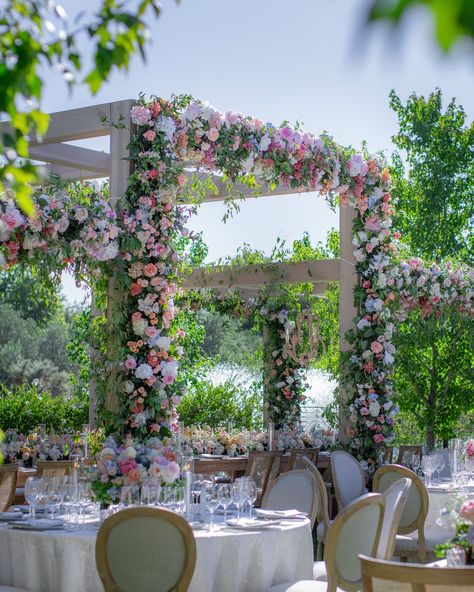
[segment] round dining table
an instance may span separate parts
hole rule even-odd
[[[274,585],[300,579],[311,579],[313,566],[313,546],[309,519],[287,520],[277,525],[258,530],[237,530],[225,525],[221,517],[213,531],[203,527],[194,531],[197,550],[196,564],[189,592],[256,592]],[[25,588],[32,592],[104,592],[95,564],[95,547],[97,527],[92,524],[76,530],[25,531],[3,524],[0,528],[0,585]]]

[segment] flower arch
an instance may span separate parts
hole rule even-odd
[[[130,113],[136,129],[130,144],[130,158],[133,168],[125,194],[114,212],[92,188],[79,204],[68,199],[68,194],[49,190],[36,194],[37,218],[27,221],[8,197],[2,197],[0,213],[0,248],[7,267],[21,260],[37,260],[50,256],[64,267],[74,260],[76,265],[86,265],[110,278],[118,291],[128,296],[110,301],[108,319],[114,347],[109,348],[105,370],[121,365],[122,372],[112,380],[111,374],[103,373],[101,379],[116,391],[113,404],[106,404],[103,384],[101,413],[110,430],[143,438],[155,435],[168,438],[176,428],[176,406],[182,393],[178,370],[182,349],[179,342],[184,333],[175,325],[175,298],[178,288],[179,262],[175,247],[176,238],[185,232],[188,210],[182,203],[201,190],[198,178],[189,178],[190,170],[219,171],[224,183],[244,183],[257,189],[260,182],[272,187],[282,184],[298,191],[317,191],[332,203],[354,207],[357,214],[353,227],[356,269],[361,281],[354,294],[360,312],[354,320],[354,329],[346,336],[352,348],[342,358],[342,373],[348,413],[347,436],[349,449],[361,458],[376,459],[377,449],[391,441],[396,408],[392,403],[393,387],[390,376],[395,354],[392,339],[398,309],[419,306],[428,314],[443,305],[455,305],[472,315],[473,270],[443,266],[426,267],[419,259],[396,264],[398,234],[392,231],[393,204],[390,197],[390,175],[379,158],[340,147],[328,135],[317,137],[285,124],[279,127],[236,113],[222,113],[189,97],[175,97],[168,101],[156,98],[148,101],[141,97]]]

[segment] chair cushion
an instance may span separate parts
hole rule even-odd
[[[327,582],[323,582],[311,580],[303,580],[295,583],[288,583],[274,586],[264,591],[265,592],[327,592]],[[335,592],[343,592],[342,588],[337,588]]]
[[[327,575],[326,566],[324,561],[316,561],[313,565],[313,580],[325,582],[327,582]]]

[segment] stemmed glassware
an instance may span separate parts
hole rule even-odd
[[[423,472],[425,476],[425,483],[426,487],[430,487],[432,483],[431,481],[432,475],[436,468],[437,464],[437,460],[436,455],[424,455],[422,459],[422,463],[421,464]]]
[[[249,509],[249,518],[253,517],[252,516],[252,509],[258,496],[258,491],[256,483],[253,479],[249,478],[247,482],[247,490]]]
[[[248,497],[247,482],[238,480],[233,483],[232,488],[232,497],[238,513],[237,516],[238,520],[241,516],[241,510],[247,502]]]
[[[38,502],[43,499],[44,489],[44,483],[41,478],[29,477],[25,483],[25,498],[29,505],[29,516],[28,520],[30,524],[35,524],[36,520],[36,510],[39,504]]]
[[[232,486],[229,484],[221,484],[218,490],[218,494],[219,504],[223,507],[224,511],[224,520],[226,523],[227,517],[227,509],[231,504],[233,500],[232,491]]]
[[[436,470],[438,474],[437,479],[438,483],[439,482],[441,481],[440,475],[444,468],[445,468],[446,462],[445,456],[443,451],[440,451],[440,452],[436,454],[437,459]]]
[[[49,479],[43,478],[44,482],[44,486],[45,502],[50,514],[52,520],[56,511],[58,511],[64,499],[66,491],[65,490],[65,481],[60,477],[53,477]]]
[[[206,506],[211,516],[210,529],[211,531],[214,530],[214,516],[215,510],[219,507],[220,503],[218,492],[219,491],[218,486],[212,483],[206,484],[205,490]]]
[[[420,456],[417,454],[412,454],[411,457],[410,464],[413,471],[417,474],[420,467]]]

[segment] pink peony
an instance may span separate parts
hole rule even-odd
[[[465,502],[464,502],[460,510],[460,517],[464,519],[469,521],[474,522],[474,500],[469,500]]]
[[[119,464],[120,470],[123,475],[127,475],[129,472],[137,467],[137,462],[133,459],[128,458],[130,459],[121,460]]]
[[[347,162],[347,167],[350,177],[364,176],[368,173],[368,168],[367,164],[363,158],[360,154],[353,154]]]
[[[377,341],[373,341],[370,346],[373,353],[378,354],[382,352],[383,350],[383,345]]]
[[[132,356],[128,355],[126,361],[125,359],[124,365],[126,369],[131,370],[136,368],[137,364],[136,360]]]
[[[207,135],[210,141],[214,142],[218,139],[219,135],[219,133],[217,129],[215,128],[211,128],[207,133]]]

